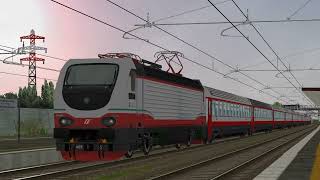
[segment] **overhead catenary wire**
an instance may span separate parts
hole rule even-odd
[[[53,59],[54,59],[61,61],[65,61],[63,62],[69,61],[65,59],[52,56],[40,53],[36,53],[36,54],[41,56],[46,57]],[[3,47],[14,50],[15,49],[17,49],[9,46],[2,45],[0,44],[1,47]],[[13,51],[7,50],[5,51],[15,53]],[[1,48],[0,50],[2,50]]]
[[[253,27],[253,28],[258,34],[270,49],[283,65],[288,71],[298,84],[300,87],[301,89],[302,87],[302,85],[297,79],[286,65],[282,60],[278,54],[272,47],[268,41],[267,43],[267,41],[259,30],[252,24],[249,25]],[[297,91],[301,93],[304,98],[312,105],[313,105],[313,102],[302,92],[296,87]],[[232,0],[232,1],[234,4],[239,10],[243,16],[247,18],[246,14],[245,14],[235,1],[236,0]],[[287,78],[286,77],[281,71],[278,72],[284,77],[295,87],[295,85]],[[273,66],[273,63],[268,59],[268,60]],[[278,67],[274,66],[277,70],[278,70]],[[238,28],[236,29],[240,32],[241,32]],[[248,39],[251,43],[251,41],[246,37],[247,41]],[[241,33],[242,35],[244,34],[242,33]],[[210,0],[208,1],[211,2]],[[233,23],[232,25],[234,26]]]
[[[289,19],[271,20],[258,20],[240,21],[231,21],[232,23],[237,24],[242,24],[246,22],[255,24],[264,23],[282,23],[301,22],[320,22],[320,18],[316,18],[312,19]],[[161,26],[179,26],[198,25],[214,25],[229,24],[229,22],[227,21],[213,21],[209,22],[182,22],[164,23],[152,23],[152,25]],[[145,24],[135,24],[135,26],[145,26]]]
[[[106,22],[96,18],[78,10],[59,2],[54,0],[49,0],[65,8],[73,11],[86,17],[103,24],[107,26],[117,30],[123,33],[127,32],[126,31],[120,28],[110,24]],[[227,77],[230,79],[240,83],[246,86],[256,90],[260,92],[270,96],[276,99],[280,100],[279,97],[277,97],[269,93],[262,91],[261,91],[257,88],[241,81],[237,79],[232,77]],[[201,64],[189,58],[185,57],[183,58],[197,65],[204,68],[217,73],[221,75],[225,75],[224,74],[211,68]],[[148,41],[138,36],[131,33],[128,35],[130,35],[145,42],[161,49],[164,50],[168,51],[168,49],[161,47],[161,46],[150,41]],[[283,100],[281,101],[288,103],[287,101]]]
[[[311,53],[317,51],[319,51],[320,49],[320,48],[314,48],[312,49],[308,49],[293,53],[289,54],[280,58],[284,59],[289,59],[287,58],[292,57],[304,54]],[[252,65],[249,65],[241,68],[239,68],[243,70],[244,69],[255,67],[260,65],[268,63],[269,62],[263,61],[260,62]],[[272,61],[277,61],[277,59],[273,59]],[[285,61],[288,62],[287,60]],[[312,65],[311,67],[313,67]]]
[[[272,69],[239,69],[236,71],[251,72],[278,72],[278,70]],[[283,72],[296,71],[320,71],[320,68],[301,68],[299,69],[291,69],[287,70],[281,69],[279,70]]]
[[[162,28],[155,26],[153,27],[155,27],[161,31],[164,32],[169,35],[180,41],[196,50],[205,55],[209,57],[234,70],[238,70],[237,69],[230,65],[215,57],[207,52],[204,51],[194,45],[191,44],[173,34]],[[149,23],[149,21],[141,17],[125,8],[117,4],[110,0],[105,0],[112,4],[125,11],[130,14],[147,23]],[[238,72],[241,74],[245,76],[255,82],[265,87],[266,87],[266,85],[248,75],[242,72]],[[272,91],[281,96],[281,94],[276,91],[272,89],[269,89]],[[224,73],[224,77],[226,76]],[[126,34],[128,34],[127,31]],[[291,98],[286,98],[289,99]]]
[[[197,8],[189,10],[173,15],[168,16],[166,17],[160,18],[154,21],[153,22],[153,23],[169,19],[180,16],[195,12],[203,9],[211,7],[210,5],[206,5],[208,6],[204,6]],[[218,2],[215,3],[216,5],[225,3],[229,1],[232,1],[230,0],[226,0]]]
[[[41,67],[37,66],[38,69],[48,70],[49,71],[60,72],[60,70],[56,69],[49,68],[43,67]],[[27,67],[27,65],[21,64],[22,65],[20,66]],[[0,62],[5,62],[2,60],[0,60]],[[15,63],[15,65],[16,65],[16,64]],[[20,64],[19,63],[19,65],[20,65]]]
[[[303,4],[295,11],[294,10],[294,14],[293,12],[289,17],[288,15],[287,19],[290,19],[300,11],[304,8],[307,7],[305,6],[311,2],[311,0],[308,0]]]
[[[238,28],[224,15],[225,14],[221,12],[210,0],[207,1],[224,17],[238,32],[253,46],[267,61],[269,61],[272,66],[278,70],[278,69],[261,50],[252,43]],[[300,92],[298,88],[284,75],[281,71],[279,71],[283,77],[285,77],[290,84],[298,90],[298,92]],[[308,100],[310,101],[309,98]]]

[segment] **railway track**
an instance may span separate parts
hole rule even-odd
[[[173,146],[169,146],[165,148],[167,149],[161,148],[157,148],[152,152],[151,152],[150,156],[143,156],[143,153],[139,152],[135,154],[137,157],[130,159],[123,159],[115,161],[107,162],[84,162],[68,161],[41,165],[22,168],[6,170],[4,171],[0,171],[0,177],[6,179],[31,179],[42,178],[64,173],[90,168],[96,168],[116,165],[122,162],[122,163],[143,159],[149,157],[154,157],[160,156],[167,153],[173,152],[177,152],[177,149]],[[222,143],[226,142],[233,141],[240,138],[247,138],[245,137],[230,137],[232,138],[227,138],[216,141],[214,144]],[[204,145],[195,145],[197,146],[189,147],[188,150],[189,150]],[[49,171],[44,173],[40,173],[38,172]],[[178,150],[183,151],[184,149]]]
[[[227,179],[232,174],[239,171],[249,165],[267,156],[271,153],[295,141],[299,138],[304,136],[314,130],[316,128],[310,128],[308,129],[288,134],[280,138],[275,138],[262,142],[257,143],[244,148],[243,148],[217,156],[211,158],[207,160],[195,163],[188,166],[183,167],[161,175],[149,178],[148,180],[171,179],[179,180],[180,179],[204,179],[208,180]]]
[[[137,153],[137,157],[130,159],[125,159],[109,162],[91,162],[87,163],[79,162],[73,162],[59,163],[39,166],[27,168],[22,168],[15,170],[10,170],[6,172],[0,172],[1,179],[20,179],[18,180],[27,179],[47,179],[68,174],[77,173],[83,171],[89,171],[95,169],[113,167],[122,166],[123,164],[127,164],[140,162],[147,161],[152,161],[152,159],[158,159],[162,157],[160,156],[167,155],[171,153],[184,153],[184,151],[192,151],[199,150],[204,147],[209,147],[218,144],[222,143],[226,143],[238,140],[240,137],[231,137],[233,138],[223,139],[219,140],[214,143],[207,145],[198,145],[183,149],[181,149],[178,151],[172,146],[164,148],[160,148],[156,149],[148,156],[143,156],[142,153]],[[266,133],[260,133],[253,136],[243,137],[239,139],[244,139],[249,137],[253,137],[265,134]],[[270,140],[278,139],[279,137]]]
[[[14,139],[0,139],[0,144],[1,142],[2,146],[0,146],[0,153],[5,153],[11,151],[16,151],[31,150],[36,148],[40,149],[41,148],[46,148],[55,147],[55,140],[51,137],[43,137],[39,138],[25,138],[21,139],[20,143],[16,142],[18,141]]]

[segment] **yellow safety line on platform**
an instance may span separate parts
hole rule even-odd
[[[316,155],[313,165],[312,172],[310,178],[310,180],[320,180],[320,145],[318,145],[316,153]]]

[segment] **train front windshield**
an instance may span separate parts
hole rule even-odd
[[[118,74],[119,69],[118,65],[114,64],[81,64],[77,65],[73,65],[68,68],[65,79],[63,89],[63,96],[66,103],[71,107],[80,110],[95,110],[103,107],[109,102]]]
[[[76,65],[70,66],[67,72],[67,76],[66,78],[65,85],[110,85],[114,84],[116,77],[118,69],[118,65],[108,64],[82,64],[80,65]]]

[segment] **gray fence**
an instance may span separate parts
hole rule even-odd
[[[53,118],[53,109],[38,109],[24,108],[20,108],[20,122],[21,136],[29,137],[40,136],[51,136],[53,132],[54,123]],[[17,135],[18,125],[18,109],[4,108],[0,108],[0,136],[13,136]]]

